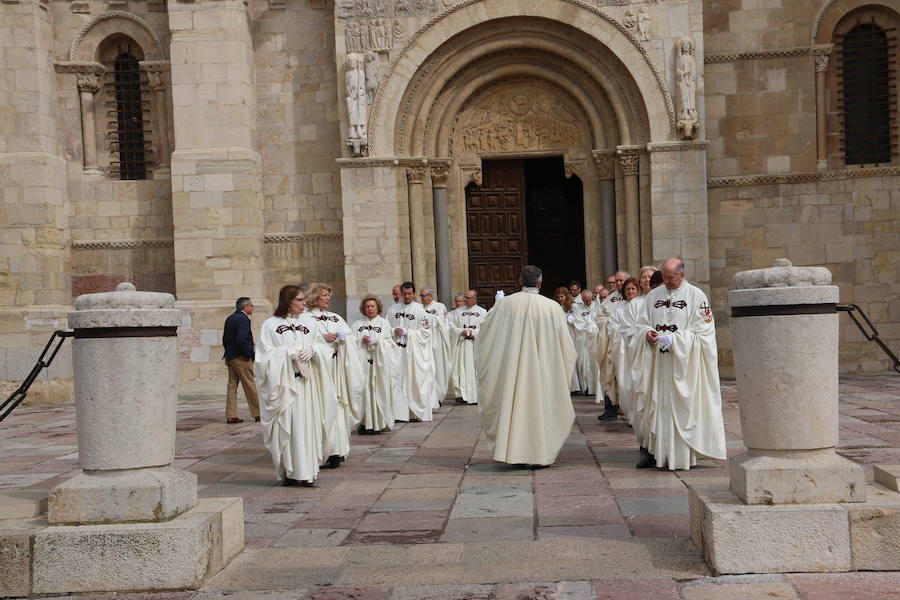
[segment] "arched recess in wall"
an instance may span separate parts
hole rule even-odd
[[[898,163],[898,145],[897,99],[900,92],[897,43],[900,30],[900,2],[877,2],[858,0],[832,0],[824,5],[817,16],[811,36],[811,42],[829,50],[828,54],[818,58],[817,68],[824,77],[820,133],[824,138],[820,153],[820,168],[842,168],[850,166],[873,166]]]

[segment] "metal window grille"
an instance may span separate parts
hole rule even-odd
[[[838,100],[842,124],[841,148],[847,165],[854,165],[890,163],[896,149],[896,29],[881,29],[873,22],[860,22],[848,32],[837,39],[837,65],[839,76]]]
[[[107,138],[112,159],[110,163],[110,174],[122,180],[146,180],[149,163],[150,140],[146,136],[149,132],[149,103],[145,80],[142,76],[139,63],[128,44],[122,44],[116,54],[116,58],[107,65],[109,77],[105,83],[108,111]]]

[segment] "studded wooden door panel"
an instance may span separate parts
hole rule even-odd
[[[517,278],[521,269],[527,262],[527,245],[525,215],[524,166],[522,160],[483,161],[483,182],[481,186],[468,186],[466,194],[467,233],[470,286],[479,293],[479,303],[488,307],[492,305],[496,290],[503,289],[509,294],[517,290]]]

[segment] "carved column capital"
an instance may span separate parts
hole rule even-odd
[[[96,94],[100,88],[99,77],[93,73],[78,73],[76,79],[77,87],[80,92],[89,92],[92,94]]]
[[[408,182],[411,184],[423,184],[428,168],[424,166],[416,166],[414,167],[407,167],[406,171]]]
[[[815,55],[815,68],[816,72],[822,72],[827,71],[829,59],[829,55]]]
[[[445,188],[448,186],[450,171],[449,167],[445,166],[436,166],[431,168],[431,179],[433,188]]]
[[[586,161],[582,159],[577,159],[573,160],[566,160],[564,163],[564,172],[566,178],[570,178],[574,175],[578,175],[580,179],[584,180]]]
[[[625,153],[620,151],[619,156],[619,161],[624,175],[637,175],[639,171],[640,158],[638,154],[629,152]]]
[[[615,155],[613,152],[599,151],[594,151],[593,156],[597,170],[597,176],[599,180],[607,180],[615,178]]]

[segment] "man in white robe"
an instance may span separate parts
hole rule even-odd
[[[572,324],[574,331],[574,339],[577,355],[575,374],[578,385],[578,393],[585,395],[596,394],[597,380],[597,362],[595,358],[595,348],[598,335],[598,329],[592,315],[593,303],[593,293],[589,290],[583,290],[580,295],[581,303],[572,305],[571,313],[574,317]]]
[[[576,354],[564,314],[557,303],[539,294],[542,272],[537,266],[529,265],[522,269],[519,280],[523,290],[499,301],[481,321],[475,347],[478,394],[483,428],[493,447],[493,458],[498,461],[515,464],[550,465],[555,461],[570,432],[575,416],[569,393],[569,383],[575,364]]]
[[[485,309],[477,305],[477,292],[469,289],[464,295],[465,307],[451,311],[449,319],[450,328],[453,339],[453,357],[451,373],[451,383],[455,397],[458,403],[477,404],[477,385],[474,342],[478,334],[479,323],[487,313]]]
[[[568,286],[569,291],[571,296],[573,305],[583,303],[582,294],[581,295],[582,290],[580,282],[572,280]]]
[[[393,395],[394,404],[393,409],[394,419],[400,421],[431,421],[434,400],[436,392],[434,358],[431,343],[431,316],[426,313],[421,304],[415,302],[415,285],[411,282],[405,282],[400,286],[401,302],[393,305],[388,312],[388,320],[391,324],[394,341],[400,349],[399,367],[400,371],[398,386]]]
[[[305,294],[296,286],[284,286],[280,292],[276,316],[271,317],[262,324],[255,355],[255,377],[261,400],[260,409],[264,444],[271,453],[277,477],[287,486],[312,485],[318,476],[319,467],[325,456],[326,437],[335,419],[334,391],[325,365],[331,358],[331,353],[317,331],[316,322],[303,312],[305,308]]]
[[[604,421],[617,419],[618,413],[618,398],[615,380],[615,368],[610,358],[613,344],[610,338],[609,319],[613,312],[623,300],[620,288],[631,275],[625,271],[619,271],[612,276],[612,285],[614,289],[601,304],[595,316],[595,321],[598,327],[598,333],[596,347],[596,354],[598,365],[597,403],[604,403],[604,413],[598,416],[599,420]]]
[[[685,280],[683,261],[671,257],[662,264],[663,286],[659,286],[648,294],[636,326],[644,333],[645,343],[653,346],[652,377],[643,416],[645,443],[649,453],[637,464],[639,468],[657,467],[671,470],[688,469],[696,464],[696,457],[700,455],[718,459],[726,459],[726,447],[719,382],[714,318],[705,293]]]
[[[431,316],[432,326],[431,340],[435,366],[436,395],[432,407],[437,409],[444,400],[448,391],[452,358],[451,335],[446,317],[448,312],[446,306],[435,299],[435,291],[433,287],[427,286],[421,289],[419,295],[424,311]]]

